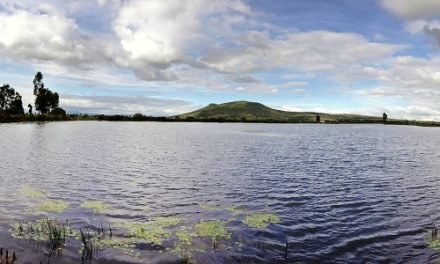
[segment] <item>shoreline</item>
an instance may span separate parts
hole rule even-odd
[[[31,123],[48,122],[71,121],[98,121],[121,122],[150,122],[201,123],[251,123],[274,124],[332,124],[336,125],[341,124],[372,124],[395,125],[415,126],[426,127],[440,127],[440,122],[432,121],[405,120],[395,119],[388,119],[385,123],[381,120],[362,120],[340,121],[307,122],[275,120],[248,120],[214,119],[177,119],[173,117],[162,117],[142,116],[141,118],[133,116],[115,115],[105,116],[107,115],[98,115],[82,116],[72,115],[64,117],[60,116],[49,116],[37,115],[31,116],[25,115],[27,116],[10,116],[6,118],[0,116],[0,123]]]

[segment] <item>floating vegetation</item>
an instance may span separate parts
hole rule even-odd
[[[203,237],[208,237],[212,239],[214,241],[216,241],[221,238],[228,239],[230,239],[231,235],[228,231],[226,226],[226,222],[220,221],[200,221],[200,222],[196,224],[197,235]]]
[[[440,240],[438,237],[438,230],[435,226],[428,234],[427,242],[429,247],[435,250],[440,250]]]
[[[248,215],[243,221],[243,223],[249,227],[254,228],[265,228],[270,224],[275,224],[280,223],[280,219],[277,214],[269,213],[255,213],[257,214]]]
[[[189,233],[186,227],[183,227],[175,233],[177,240],[174,244],[174,247],[169,251],[180,258],[180,263],[196,263],[191,260],[191,251],[192,251],[196,250],[192,247],[192,241],[194,236],[196,236],[195,234]]]
[[[171,217],[155,217],[157,218],[153,218],[148,222],[146,222],[150,225],[153,225],[163,227],[169,227],[177,225],[180,221],[180,219],[179,218]]]
[[[47,199],[40,204],[35,207],[37,208],[35,208],[37,212],[43,211],[44,212],[50,212],[61,213],[68,208],[69,208],[69,204],[68,203],[61,200],[57,200]]]
[[[200,208],[204,210],[211,211],[222,210],[222,208],[218,206],[209,204],[199,204]]]
[[[99,248],[103,249],[104,248],[109,248],[126,249],[130,249],[135,247],[136,243],[136,241],[132,239],[127,239],[115,238],[111,238],[113,239],[108,239],[102,240],[97,243]]]
[[[33,222],[23,223],[18,223],[13,225],[10,231],[11,235],[15,238],[20,239],[27,239],[35,241],[39,243],[43,243],[47,248],[51,250],[51,254],[56,251],[61,251],[65,246],[67,238],[72,238],[76,235],[68,225],[68,221],[64,221],[47,219],[42,219]]]
[[[146,222],[122,223],[115,223],[115,227],[125,228],[127,231],[127,236],[132,237],[138,239],[145,240],[156,245],[160,245],[163,239],[171,238],[172,233],[164,228],[177,225],[180,221],[180,219],[172,217],[158,217]]]
[[[20,193],[21,195],[33,198],[42,198],[47,197],[47,194],[43,191],[35,187],[27,185],[25,185],[20,189]]]
[[[0,264],[14,264],[17,259],[15,251],[14,251],[11,256],[9,253],[9,250],[1,248],[0,249]]]
[[[106,204],[104,202],[100,201],[86,201],[81,204],[81,207],[85,208],[92,209],[94,213],[96,213],[103,214],[107,212],[108,208]]]
[[[231,219],[227,220],[201,220],[193,226],[186,227],[182,226],[176,227],[181,223],[181,219],[174,217],[157,217],[151,218],[146,221],[129,222],[116,222],[106,228],[92,225],[76,229],[74,233],[66,221],[62,222],[58,220],[43,219],[32,222],[14,224],[10,230],[11,235],[18,239],[26,239],[35,241],[40,245],[44,245],[51,255],[55,252],[59,253],[66,245],[66,238],[77,239],[78,243],[74,243],[82,256],[82,262],[93,261],[101,250],[108,248],[120,250],[134,257],[138,257],[142,248],[152,248],[161,253],[165,251],[172,253],[179,257],[182,263],[193,263],[192,256],[195,252],[206,252],[211,250],[207,239],[211,240],[213,250],[243,250],[243,245],[227,241],[233,236],[227,226],[243,224],[252,228],[264,228],[273,223],[279,223],[280,219],[276,214],[261,212],[247,215],[243,214],[243,207],[232,205],[224,207],[209,205],[199,205],[205,210],[220,210]],[[63,201],[45,198],[33,210],[37,212],[43,211],[61,213],[69,207],[68,203]],[[94,213],[105,213],[109,208],[103,201],[90,200],[82,202],[81,207],[93,210]],[[428,243],[431,248],[440,249],[440,240],[435,229],[429,237]],[[113,225],[116,229],[116,236],[113,236]],[[33,189],[29,188],[25,191],[31,193]],[[287,253],[288,243],[285,248]]]
[[[192,241],[192,239],[193,235],[189,234],[188,231],[184,230],[180,230],[176,232],[176,235],[181,244],[191,245]]]

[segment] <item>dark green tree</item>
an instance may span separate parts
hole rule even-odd
[[[3,113],[15,115],[20,114],[24,114],[24,110],[22,102],[22,98],[20,94],[7,84],[6,84],[0,87],[0,112],[4,112]]]
[[[316,122],[319,123],[321,122],[321,119],[320,115],[317,115],[316,118]]]
[[[383,113],[383,122],[386,123],[388,117],[386,113]]]
[[[59,101],[59,97],[58,93],[50,91],[49,89],[44,87],[44,83],[42,82],[43,76],[41,72],[37,72],[33,81],[34,87],[34,95],[36,96],[35,101],[35,106],[36,110],[40,112],[41,114],[45,114],[49,113],[55,109],[58,108]]]

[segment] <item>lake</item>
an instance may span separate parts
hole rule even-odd
[[[366,125],[181,123],[131,122],[57,122],[38,124],[0,124],[0,247],[16,252],[18,263],[173,263],[181,261],[203,263],[408,263],[437,262],[440,258],[439,252],[427,246],[428,231],[440,223],[440,129],[403,126]],[[68,231],[61,246],[44,236],[44,222]],[[84,246],[83,237],[87,240],[90,246]]]

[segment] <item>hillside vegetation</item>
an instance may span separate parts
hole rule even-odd
[[[382,117],[367,116],[363,115],[341,114],[332,114],[312,112],[290,112],[273,109],[259,103],[244,101],[237,101],[221,104],[211,104],[201,109],[192,112],[179,115],[175,118],[186,120],[203,121],[224,121],[228,122],[233,121],[262,122],[276,122],[299,123],[315,123],[318,115],[320,118],[320,122],[331,123],[382,123],[383,121]]]

